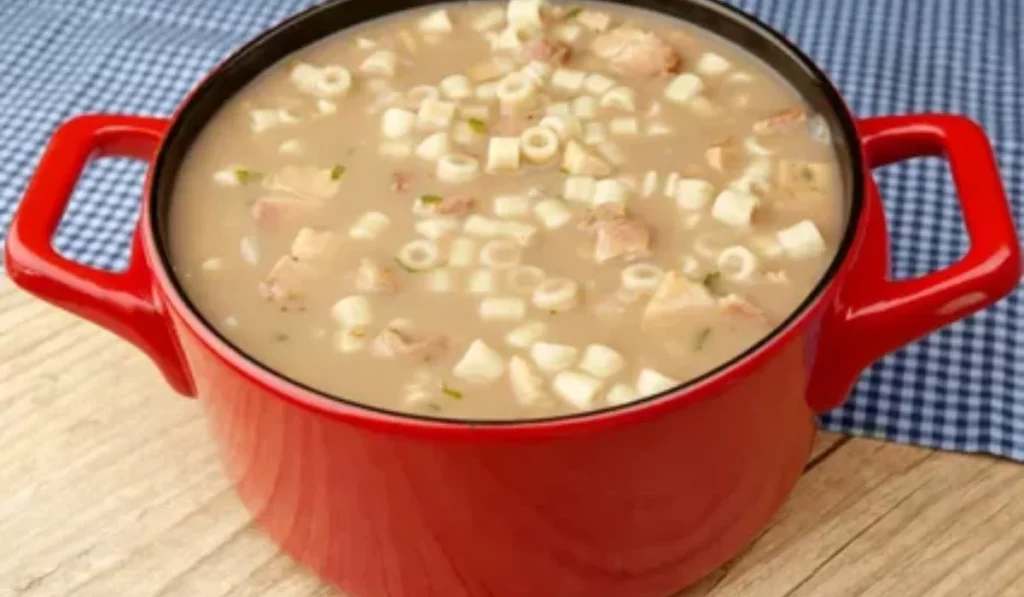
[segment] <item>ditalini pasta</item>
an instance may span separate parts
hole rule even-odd
[[[572,416],[607,408],[629,408],[667,393],[742,354],[770,335],[812,292],[842,243],[846,191],[826,119],[753,55],[695,27],[621,5],[573,6],[548,0],[485,1],[424,6],[345,31],[294,53],[252,80],[207,123],[180,169],[170,210],[170,251],[176,277],[204,319],[253,359],[317,390],[378,408],[429,417],[508,420]]]

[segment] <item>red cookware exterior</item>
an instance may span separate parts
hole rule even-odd
[[[375,411],[322,396],[276,376],[232,349],[202,322],[180,295],[160,258],[147,193],[128,269],[122,273],[103,272],[68,261],[49,244],[82,169],[97,154],[153,160],[170,120],[95,114],[72,119],[56,132],[29,186],[8,237],[5,262],[13,280],[32,293],[111,330],[146,351],[178,393],[199,397],[241,498],[272,537],[299,560],[356,597],[477,597],[482,596],[665,597],[693,582],[740,551],[778,510],[804,467],[815,432],[814,414],[839,405],[862,369],[891,350],[987,306],[1009,293],[1021,278],[1020,250],[991,148],[979,126],[964,118],[937,114],[860,120],[864,196],[846,256],[811,305],[759,349],[701,382],[630,407],[546,422],[479,424],[427,420]],[[962,259],[941,271],[910,280],[889,280],[887,231],[870,167],[926,155],[948,157],[972,246]]]

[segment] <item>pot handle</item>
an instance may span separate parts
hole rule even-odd
[[[156,363],[171,386],[180,393],[191,397],[195,393],[192,379],[165,310],[153,291],[151,271],[141,246],[141,237],[137,226],[134,234],[129,265],[124,272],[111,272],[88,267],[60,256],[53,248],[51,241],[81,173],[90,160],[99,156],[120,156],[151,161],[170,123],[167,119],[96,114],[77,117],[63,124],[55,133],[44,153],[13,220],[6,243],[6,264],[11,279],[30,293],[112,331],[140,348]]]
[[[818,413],[833,409],[845,399],[860,373],[879,358],[913,341],[995,303],[1013,290],[1021,278],[1021,253],[1007,199],[1001,183],[994,153],[981,127],[969,119],[955,115],[922,115],[867,118],[857,124],[866,158],[871,168],[917,157],[944,155],[949,162],[971,247],[964,257],[944,269],[911,279],[893,280],[889,277],[888,238],[880,200],[870,195],[865,205],[866,237],[839,295],[822,322],[816,360],[807,394],[809,405]]]

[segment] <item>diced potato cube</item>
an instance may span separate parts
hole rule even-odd
[[[706,180],[685,178],[677,181],[675,187],[677,205],[680,209],[689,211],[702,209],[711,202],[714,197],[714,186]]]
[[[549,230],[553,230],[558,229],[564,226],[572,220],[572,213],[563,202],[555,199],[546,199],[537,203],[534,208],[534,212],[538,220]]]
[[[448,217],[442,218],[439,217],[420,220],[415,225],[416,232],[421,235],[432,240],[439,240],[458,231],[460,226],[457,219]]]
[[[472,214],[466,219],[463,229],[466,234],[472,236],[482,238],[491,238],[500,235],[500,221],[477,214]]]
[[[378,212],[367,212],[354,223],[349,230],[350,237],[359,240],[372,240],[377,238],[387,229],[390,224],[390,219],[385,214]]]
[[[586,76],[585,72],[571,69],[559,68],[554,71],[551,78],[551,86],[560,91],[574,94],[579,92],[583,87]]]
[[[415,155],[426,161],[433,162],[437,162],[441,157],[451,152],[451,145],[449,136],[447,132],[439,132],[425,138],[415,149]]]
[[[407,110],[396,108],[390,108],[383,113],[381,131],[386,138],[393,139],[400,139],[409,135],[412,131],[417,121],[417,115]]]
[[[498,217],[507,219],[512,218],[522,218],[527,216],[530,212],[530,201],[527,197],[520,195],[502,195],[495,197],[492,206],[493,212]]]
[[[455,115],[456,104],[448,101],[429,99],[425,99],[421,105],[417,117],[417,124],[420,129],[427,130],[445,129],[449,127]]]
[[[598,96],[602,96],[609,91],[615,86],[616,82],[612,79],[600,73],[589,74],[584,82],[584,89],[590,94]]]
[[[573,23],[564,23],[555,27],[553,33],[556,39],[571,45],[579,41],[584,32],[582,27],[580,25]]]
[[[686,104],[701,94],[705,87],[703,80],[698,76],[691,73],[682,73],[670,82],[666,89],[666,98],[670,101],[677,104]]]
[[[503,171],[512,171],[517,170],[520,166],[521,157],[520,150],[520,139],[517,137],[492,137],[489,142],[487,169],[488,172],[493,173]]]
[[[449,249],[448,264],[451,267],[471,267],[476,263],[477,245],[476,241],[470,238],[460,237],[453,240]]]
[[[467,99],[473,96],[474,90],[471,80],[466,75],[451,75],[441,80],[439,87],[444,96],[452,100],[462,100]]]
[[[577,202],[588,204],[592,202],[596,189],[597,182],[593,177],[583,176],[571,176],[566,179],[563,191],[563,195],[567,200]]]
[[[353,295],[339,300],[332,308],[332,316],[336,322],[345,327],[350,329],[363,327],[372,324],[374,319],[370,302],[366,297],[358,295]]]
[[[612,135],[621,136],[635,136],[639,134],[639,124],[636,118],[616,118],[611,121],[609,129]]]
[[[601,386],[601,381],[583,373],[572,371],[564,371],[557,374],[552,383],[552,387],[555,393],[578,409],[585,410],[592,408],[594,399]]]
[[[723,57],[713,52],[707,52],[700,57],[696,63],[695,70],[701,75],[708,77],[715,77],[723,75],[731,69],[731,63]]]
[[[506,336],[506,342],[511,346],[525,351],[547,334],[547,325],[541,322],[531,322],[522,325],[510,331]]]
[[[582,120],[594,119],[597,116],[598,106],[597,100],[590,96],[580,96],[574,100],[572,104],[574,116]]]
[[[552,373],[565,370],[571,367],[575,363],[578,356],[578,350],[572,346],[538,341],[533,343],[530,349],[530,357],[541,370]]]
[[[607,13],[591,10],[584,10],[576,16],[576,22],[594,32],[601,33],[607,31],[611,25],[611,16]]]
[[[595,191],[592,204],[596,206],[609,203],[616,203],[623,204],[627,202],[630,196],[630,192],[627,186],[617,179],[604,179],[597,182],[595,186]]]
[[[679,385],[679,381],[664,375],[654,369],[646,368],[639,373],[637,381],[637,389],[640,396],[647,397],[659,394]]]
[[[592,146],[599,145],[607,141],[609,137],[606,126],[600,122],[591,122],[586,124],[584,135],[584,141],[586,145]]]
[[[735,189],[725,189],[716,198],[712,210],[712,217],[724,224],[734,227],[749,227],[754,212],[759,202],[756,197],[748,193]]]
[[[458,378],[471,383],[490,383],[502,377],[505,372],[505,362],[503,357],[497,352],[488,346],[484,341],[477,339],[472,342],[463,356],[453,369],[453,375]]]
[[[440,9],[430,13],[419,22],[419,29],[424,32],[431,33],[450,33],[453,29],[453,25],[446,9]]]
[[[608,108],[612,108],[631,113],[636,111],[636,106],[637,94],[635,90],[629,87],[623,86],[619,86],[612,89],[603,95],[600,101],[601,107]]]
[[[563,158],[562,168],[570,174],[592,176],[608,176],[611,172],[611,168],[605,161],[593,155],[582,145],[571,139],[567,144]]]
[[[612,406],[620,406],[634,402],[640,398],[636,389],[624,384],[617,384],[610,389],[606,396],[606,402]]]
[[[787,255],[794,259],[807,259],[819,256],[826,252],[827,246],[824,239],[815,224],[809,220],[804,220],[788,228],[778,231],[777,240]]]
[[[579,365],[581,370],[597,378],[602,379],[612,377],[621,371],[625,365],[625,359],[615,350],[607,346],[599,344],[591,344],[585,350]]]
[[[388,50],[380,50],[372,54],[361,63],[360,70],[365,74],[378,76],[393,77],[396,71],[398,60],[398,56],[394,51]]]
[[[469,277],[468,290],[470,294],[492,294],[497,291],[498,283],[497,273],[489,269],[481,269],[473,272]]]
[[[509,377],[513,392],[518,402],[525,406],[535,405],[547,398],[547,394],[545,390],[543,377],[536,373],[527,361],[521,357],[515,356],[510,359],[508,369]]]
[[[524,299],[517,297],[487,297],[482,300],[479,307],[479,314],[481,318],[486,321],[516,321],[521,320],[525,317],[527,305]]]
[[[454,283],[452,274],[448,269],[442,268],[438,268],[427,272],[424,276],[425,289],[429,292],[442,294],[443,293],[451,293],[454,289]]]

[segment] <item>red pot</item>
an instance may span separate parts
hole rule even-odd
[[[741,550],[778,509],[803,469],[815,431],[814,415],[840,404],[860,371],[882,355],[995,302],[1013,289],[1022,273],[1019,247],[991,148],[981,128],[965,118],[945,114],[853,119],[832,86],[810,60],[767,27],[738,12],[707,0],[646,0],[643,5],[705,26],[752,49],[799,89],[830,124],[845,169],[849,224],[840,252],[826,278],[795,315],[760,345],[701,379],[635,405],[551,421],[487,424],[431,420],[372,409],[320,394],[272,372],[232,347],[195,312],[170,273],[163,241],[168,189],[190,140],[222,102],[271,62],[339,28],[422,2],[411,0],[352,0],[319,6],[273,29],[235,54],[201,84],[172,120],[95,114],[72,119],[56,132],[27,191],[6,243],[9,275],[26,290],[117,333],[147,352],[179,393],[200,398],[240,496],[275,540],[327,579],[359,596],[510,596],[663,597],[688,585]],[[962,259],[943,270],[910,280],[889,279],[885,221],[870,168],[925,155],[946,155],[959,193],[972,247]],[[92,269],[60,257],[49,244],[81,170],[97,153],[152,161],[129,268],[121,274]]]

